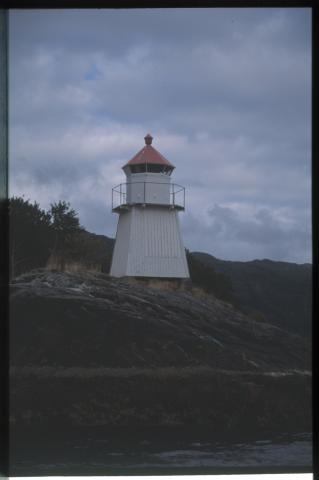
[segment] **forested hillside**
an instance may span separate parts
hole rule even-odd
[[[266,321],[296,333],[309,336],[311,332],[312,290],[312,269],[310,264],[297,264],[285,262],[278,262],[267,260],[256,260],[249,262],[240,262],[224,261],[205,253],[193,252],[192,257],[207,269],[212,268],[215,272],[225,275],[231,284],[234,301],[242,310],[258,319]]]

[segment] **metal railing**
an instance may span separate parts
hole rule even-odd
[[[156,201],[148,201],[148,194],[150,193],[148,189],[148,185],[156,185],[167,186],[167,183],[157,182],[129,182],[127,183],[122,183],[112,188],[112,210],[114,211],[118,210],[122,208],[124,209],[132,205],[137,204],[141,204],[145,205],[149,204],[153,205],[156,204]],[[166,205],[183,210],[185,209],[185,187],[178,184],[170,183],[169,185],[170,189],[169,194],[169,202],[159,202],[158,204],[162,205]],[[132,201],[128,202],[128,198],[127,187],[132,185],[136,185],[139,184],[144,184],[141,190],[142,196],[136,201]]]

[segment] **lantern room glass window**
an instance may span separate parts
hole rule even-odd
[[[161,173],[167,175],[171,175],[173,169],[171,168],[172,167],[155,164],[151,164],[143,163],[145,164],[130,165],[131,173],[143,173],[147,172],[152,173]]]

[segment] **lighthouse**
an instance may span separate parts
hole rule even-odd
[[[148,133],[144,138],[145,146],[129,161],[122,167],[126,176],[126,182],[116,186],[112,190],[112,211],[119,215],[115,244],[110,274],[115,277],[146,277],[186,279],[190,277],[181,233],[178,213],[185,210],[185,188],[171,182],[171,175],[175,167],[160,153],[152,145],[153,137]]]

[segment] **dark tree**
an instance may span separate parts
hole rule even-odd
[[[70,207],[70,203],[64,201],[60,201],[51,205],[50,212],[53,229],[58,232],[61,232],[65,234],[73,233],[78,231],[81,229],[77,213]]]
[[[59,201],[59,202],[52,204],[49,212],[51,219],[53,230],[55,234],[53,254],[67,254],[72,251],[72,247],[77,234],[83,230],[80,224],[77,213],[71,208],[69,203],[64,201]]]
[[[20,197],[12,197],[9,202],[9,221],[10,251],[10,275],[13,277],[33,268],[44,267],[50,254],[50,251],[53,245],[53,239],[50,213],[46,212],[40,208],[39,204],[34,201],[33,205],[30,201]]]

